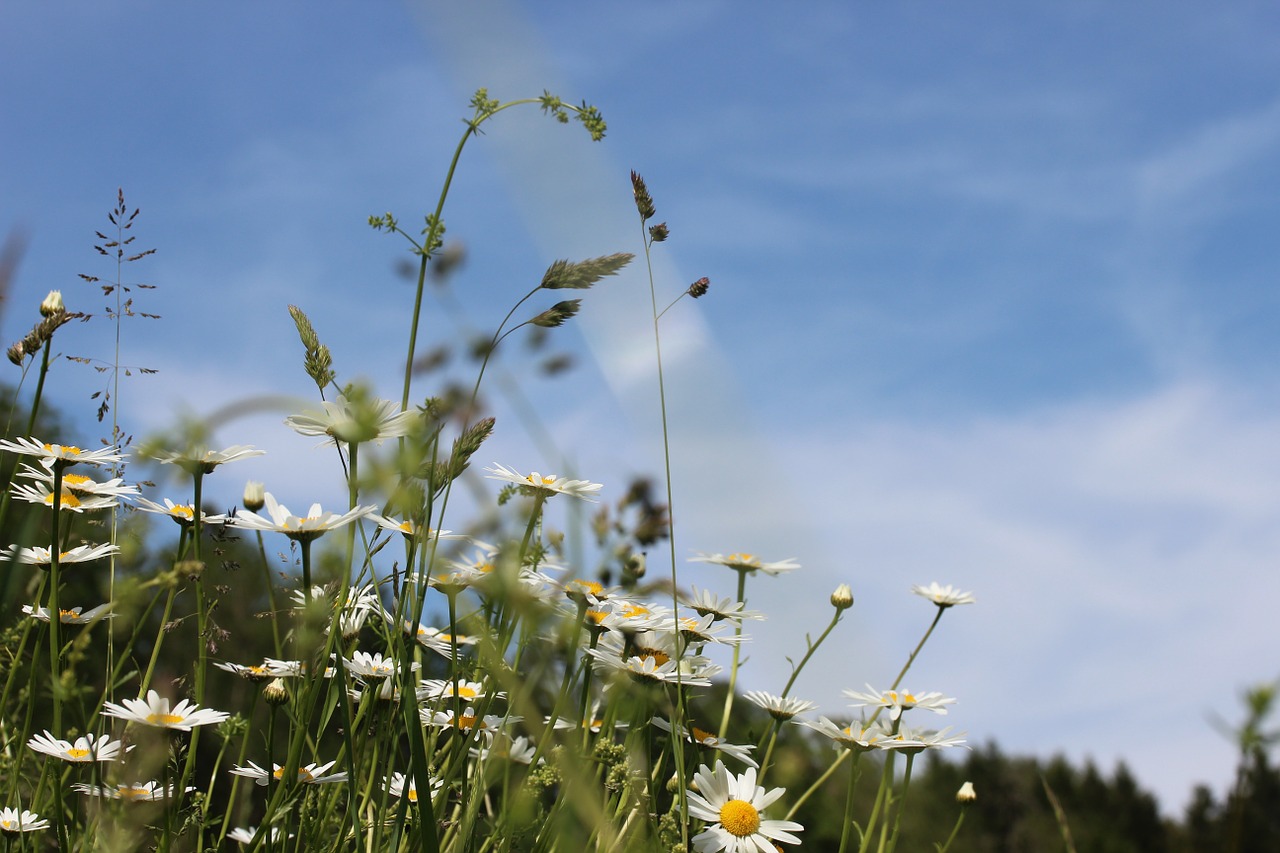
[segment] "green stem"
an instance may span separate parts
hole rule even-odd
[[[734,635],[737,640],[734,644],[728,687],[719,732],[722,737],[728,737],[728,725],[734,700],[736,684],[740,662],[740,654],[742,627],[742,620],[738,619]],[[738,569],[737,600],[740,606],[745,604],[745,585],[748,572],[744,569]]]
[[[846,795],[846,800],[839,853],[845,853],[851,834],[851,829],[854,824],[853,814],[854,806],[854,794],[859,775],[859,759],[862,752],[854,753],[854,758],[851,765],[851,771],[848,789]]]
[[[61,614],[59,598],[60,576],[60,543],[59,528],[63,479],[65,463],[59,460],[53,465],[52,508],[50,543],[50,576],[49,605],[50,642],[49,646],[52,699],[52,717],[53,731],[60,734],[62,730],[61,642],[60,638]]]

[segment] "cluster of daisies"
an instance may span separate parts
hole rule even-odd
[[[615,709],[598,712],[618,684],[708,686],[723,669],[712,661],[707,648],[722,645],[736,650],[744,642],[743,623],[764,617],[736,599],[695,588],[675,603],[642,602],[622,590],[579,579],[558,580],[560,566],[543,554],[509,567],[499,549],[473,540],[471,556],[435,567],[425,581],[444,596],[509,594],[513,581],[525,595],[550,605],[580,628],[581,647],[602,687],[591,715],[580,724],[596,733],[643,724],[744,766],[741,774],[731,773],[720,758],[700,767],[688,792],[689,814],[707,827],[692,839],[696,851],[773,849],[776,843],[797,844],[800,824],[762,816],[785,791],[758,786],[756,746],[736,744],[688,722],[660,717],[620,720]],[[937,694],[868,688],[866,692],[846,691],[855,707],[873,711],[870,720],[843,726],[826,718],[798,719],[818,706],[806,700],[756,691],[744,696],[778,722],[801,723],[846,749],[919,751],[963,744],[963,736],[906,725],[902,715],[913,708],[944,714],[954,700]],[[74,464],[103,465],[122,460],[115,447],[91,451],[23,439],[0,442],[1,449],[36,458],[36,465],[22,464],[12,495],[22,500],[79,513],[115,507],[120,499],[189,527],[197,521],[195,505],[151,502],[117,478],[101,481],[67,470]],[[488,713],[507,697],[484,681],[415,679],[413,700],[425,729],[464,733],[473,760],[540,763],[542,753],[513,713]],[[414,521],[381,516],[375,506],[357,506],[344,513],[325,512],[317,503],[298,516],[253,482],[246,491],[246,510],[227,516],[201,513],[199,522],[280,534],[306,544],[330,531],[367,519],[385,535],[401,534],[411,545],[455,537],[448,531],[421,530]],[[377,584],[371,582],[341,591],[305,583],[292,595],[296,608],[328,605],[344,639],[355,639],[372,617],[454,663],[478,640],[417,623],[395,607],[387,608]],[[408,434],[418,417],[383,401],[356,407],[341,397],[320,413],[288,419],[294,430],[340,445]],[[353,702],[400,701],[402,662],[381,653],[354,649],[349,656],[335,654],[322,677],[341,673]],[[142,698],[105,703],[101,714],[130,724],[179,731],[224,722],[229,714],[182,701],[175,705],[152,689]],[[592,501],[601,484],[494,465],[486,475],[538,503],[557,494]],[[27,743],[38,754],[74,764],[122,761],[129,747],[109,736],[88,734],[68,742],[47,731]],[[264,695],[287,701],[286,679],[310,676],[308,662],[267,658],[252,664],[220,662],[215,666],[263,685]],[[73,789],[93,796],[130,801],[162,800],[175,796],[174,788],[151,780],[106,786],[75,783]],[[794,559],[769,562],[749,553],[714,553],[693,558],[747,575],[780,575],[800,568]],[[156,456],[199,477],[223,464],[263,453],[248,446],[234,446],[225,450]],[[331,761],[299,765],[296,782],[309,785],[350,781]],[[974,602],[972,594],[936,584],[912,589],[942,609]],[[0,810],[0,832],[27,832],[49,825],[30,811]],[[285,767],[247,762],[228,771],[263,786],[282,779]],[[115,546],[85,544],[56,554],[60,565],[116,556]],[[59,609],[59,622],[89,624],[111,616],[109,604]],[[56,559],[47,547],[11,547],[3,554],[9,561],[44,566]],[[384,780],[393,796],[418,799],[413,779],[394,772]],[[838,611],[853,604],[848,588],[843,585],[831,599]],[[23,609],[31,618],[50,620],[50,608],[32,604]],[[553,728],[576,728],[579,724],[548,717]],[[232,832],[234,840],[252,841],[252,829]],[[444,782],[435,778],[428,796],[440,796]],[[415,581],[411,572],[402,578],[407,591]]]

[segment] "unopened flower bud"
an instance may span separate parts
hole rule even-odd
[[[265,701],[274,706],[279,706],[287,703],[289,698],[288,691],[283,680],[277,677],[263,688],[262,695]]]
[[[26,354],[25,348],[22,341],[15,343],[8,348],[7,354],[10,361],[17,366],[21,366]]]
[[[263,483],[256,481],[248,481],[245,486],[243,496],[243,502],[245,509],[254,512],[262,509],[265,503],[265,492]]]
[[[704,276],[691,284],[687,290],[688,294],[693,298],[698,298],[706,294],[709,289],[710,283],[709,278]]]
[[[830,600],[831,605],[838,610],[848,609],[853,605],[854,599],[849,584],[840,584],[831,595]]]
[[[972,782],[966,781],[957,792],[955,800],[959,803],[969,803],[976,800],[977,796]]]
[[[48,317],[65,311],[62,295],[60,290],[51,290],[41,304],[40,309],[42,316]]]

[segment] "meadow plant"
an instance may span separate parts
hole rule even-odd
[[[900,688],[910,666],[948,608],[973,602],[973,595],[936,584],[913,590],[935,606],[933,620],[891,686],[846,692],[865,716],[811,717],[817,704],[790,694],[807,663],[855,604],[847,583],[830,594],[829,622],[805,647],[778,693],[754,689],[736,703],[748,622],[776,615],[748,609],[748,588],[803,569],[796,560],[713,551],[692,560],[724,568],[728,593],[683,582],[671,519],[674,475],[667,452],[664,505],[641,480],[601,507],[586,531],[556,529],[564,504],[600,505],[611,490],[587,479],[492,461],[478,473],[471,464],[496,432],[478,399],[486,368],[509,336],[522,327],[544,333],[573,319],[591,289],[633,261],[627,252],[553,263],[488,336],[468,399],[414,395],[426,279],[432,263],[446,264],[444,206],[465,143],[503,110],[532,103],[560,122],[578,121],[598,141],[606,127],[595,107],[569,105],[552,95],[504,104],[478,91],[434,209],[416,234],[390,213],[369,218],[373,228],[405,237],[418,264],[399,401],[383,399],[369,385],[342,381],[338,362],[301,306],[288,306],[319,401],[284,421],[294,432],[322,439],[315,453],[332,458],[348,487],[345,506],[291,511],[258,481],[244,487],[244,508],[223,514],[205,511],[204,480],[264,451],[245,445],[209,446],[210,428],[184,430],[185,438],[146,442],[135,453],[181,473],[182,492],[146,496],[120,476],[122,429],[94,450],[32,429],[49,367],[49,340],[71,314],[52,293],[32,333],[9,352],[24,373],[44,350],[26,432],[0,444],[21,463],[0,507],[0,527],[13,541],[1,558],[18,594],[6,600],[0,729],[0,844],[9,849],[340,851],[766,851],[791,848],[816,829],[794,819],[802,804],[824,784],[847,786],[845,813],[828,817],[844,850],[894,849],[917,755],[961,744],[964,737],[917,726],[920,717],[947,713],[953,698]],[[804,738],[826,764],[799,790],[767,786],[782,750]],[[671,234],[641,176],[631,173],[646,260]],[[498,485],[497,500],[470,523],[451,517],[452,489],[462,480]],[[706,295],[710,282],[702,277],[659,311],[658,284],[650,271],[651,317],[665,435],[666,398],[661,363],[661,319],[681,298]],[[874,806],[856,814],[854,792],[862,771],[879,763]],[[98,588],[92,568],[106,559],[120,567],[105,602],[83,599]],[[571,561],[565,535],[591,538],[595,567]],[[653,581],[645,554],[665,542],[669,576]],[[225,579],[217,561],[256,561],[259,570]],[[18,525],[10,497],[40,509],[34,525]],[[140,511],[119,528],[102,520],[126,503]],[[108,244],[121,264],[139,259],[120,235]],[[124,232],[133,222],[121,195],[112,220]],[[126,299],[109,313],[116,324],[132,310]],[[175,521],[150,531],[142,522],[156,515]],[[223,628],[226,611],[256,615]],[[125,298],[119,280],[104,292]]]

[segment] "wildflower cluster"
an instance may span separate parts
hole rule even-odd
[[[28,436],[0,442],[18,463],[0,513],[14,500],[39,518],[18,530],[2,556],[23,598],[19,640],[0,679],[0,777],[11,801],[0,813],[4,837],[53,831],[60,849],[87,850],[108,833],[139,849],[219,849],[229,841],[271,849],[630,850],[764,851],[799,844],[806,829],[794,815],[811,793],[766,786],[778,744],[802,737],[835,743],[829,767],[878,753],[886,767],[876,809],[861,822],[849,810],[843,823],[891,850],[915,755],[964,743],[963,736],[913,726],[921,712],[947,714],[952,698],[891,687],[846,693],[870,717],[846,723],[812,715],[819,705],[790,693],[809,660],[855,604],[844,583],[830,596],[829,625],[805,649],[779,693],[737,690],[750,624],[770,615],[748,607],[748,582],[772,584],[802,568],[796,559],[769,560],[747,552],[703,552],[678,571],[670,509],[638,485],[609,505],[607,489],[554,460],[558,473],[493,463],[478,473],[469,464],[495,431],[494,419],[480,417],[483,372],[515,328],[554,329],[577,315],[582,299],[560,301],[513,324],[515,309],[554,290],[585,291],[623,271],[633,256],[618,252],[580,261],[555,261],[501,321],[484,348],[470,400],[410,405],[418,319],[415,307],[400,402],[380,397],[365,383],[340,384],[340,367],[301,307],[289,306],[319,402],[284,419],[283,426],[321,441],[311,453],[333,462],[348,490],[345,506],[291,511],[259,479],[247,482],[242,508],[218,511],[204,504],[206,478],[224,477],[227,464],[250,469],[265,451],[239,443],[218,450],[200,442],[148,443],[129,464],[158,464],[179,487],[124,477],[125,448],[113,444],[92,450]],[[649,248],[669,237],[643,179],[632,173],[633,192]],[[561,122],[575,116],[596,139],[605,127],[594,107],[570,107],[549,94],[532,101]],[[948,608],[973,602],[973,595],[935,584],[914,589],[938,607],[925,638]],[[413,251],[424,265],[440,246],[444,193]],[[463,141],[508,106],[478,91]],[[646,549],[670,544],[671,583],[648,583]],[[477,521],[459,521],[453,491],[460,481],[484,495]],[[558,529],[569,508],[597,507],[594,548],[579,528]],[[896,755],[908,762],[901,782],[891,769]],[[685,294],[700,297],[709,283],[701,278]],[[389,213],[373,225],[400,232]],[[79,597],[104,586],[107,601]]]

